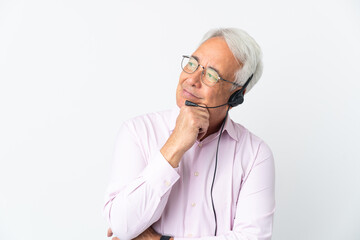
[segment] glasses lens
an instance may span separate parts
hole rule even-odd
[[[188,57],[184,56],[182,62],[182,69],[187,73],[191,73],[195,72],[198,66],[198,63],[196,59],[192,57]]]
[[[214,86],[218,81],[219,77],[218,73],[214,70],[210,68],[207,68],[205,74],[205,76],[203,78],[204,83],[209,86]]]

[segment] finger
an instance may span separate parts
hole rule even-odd
[[[197,108],[195,109],[191,109],[189,112],[189,114],[196,118],[208,119],[210,115],[207,109]]]
[[[197,108],[196,111],[198,115],[199,116],[200,116],[205,119],[208,119],[210,116],[209,110],[205,108]],[[207,105],[203,104],[201,105],[205,106]]]
[[[149,231],[152,233],[156,233],[154,229],[153,229],[151,225],[149,228]]]
[[[203,107],[207,107],[207,105],[203,103],[199,103],[198,105]],[[208,109],[206,108],[200,108],[203,109]]]
[[[203,107],[198,107],[198,109],[200,109],[204,112],[209,113],[209,109],[208,109],[206,104],[200,103],[198,105]]]
[[[119,238],[115,237],[113,237],[112,240],[121,240]]]
[[[114,234],[113,233],[111,229],[110,227],[107,232],[107,237],[110,237]]]
[[[210,117],[209,114],[205,113],[203,113],[196,116],[196,122],[199,128],[203,128],[201,129],[206,130],[209,124]]]

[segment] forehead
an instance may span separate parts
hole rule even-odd
[[[235,70],[240,67],[239,63],[235,58],[224,39],[220,37],[215,37],[209,39],[199,46],[197,50],[192,55],[197,57],[201,65],[212,66],[219,70],[227,72],[233,70]]]

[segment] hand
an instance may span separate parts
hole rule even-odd
[[[107,237],[111,237],[113,234],[113,233],[110,227],[107,232]],[[120,240],[116,237],[115,237],[113,238],[111,239],[113,240]]]
[[[183,146],[186,152],[194,143],[196,139],[200,140],[206,133],[209,126],[209,121],[210,115],[208,109],[204,108],[197,107],[193,107],[184,105],[181,109],[176,121],[176,125],[172,135],[177,135],[175,136]],[[207,106],[203,104],[199,104],[202,106]]]
[[[134,240],[160,240],[161,236],[161,235],[155,232],[152,228],[153,227],[150,227],[142,233],[140,235],[133,239]],[[109,227],[107,234],[108,237],[111,237],[113,234],[112,230]],[[113,237],[112,240],[120,240],[119,238],[115,237]]]
[[[161,152],[165,159],[167,159],[173,167],[177,167],[183,155],[187,150],[191,148],[197,139],[201,139],[206,133],[208,129],[209,125],[209,121],[210,115],[208,109],[204,108],[186,106],[181,107],[181,109],[176,121],[176,125],[174,130],[165,144],[161,150]]]

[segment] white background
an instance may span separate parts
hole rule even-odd
[[[264,52],[264,73],[258,84],[246,96],[244,104],[231,111],[231,117],[265,140],[273,150],[276,162],[276,210],[273,239],[277,240],[330,239],[360,240],[360,143],[360,107],[360,2],[355,0],[329,1],[176,1],[106,1],[54,0],[0,1],[0,240],[28,239],[106,239],[106,226],[102,216],[103,198],[107,182],[116,133],[122,121],[137,115],[175,107],[175,91],[180,71],[181,54],[192,54],[205,31],[211,28],[222,27],[236,27],[244,29],[257,40]]]

